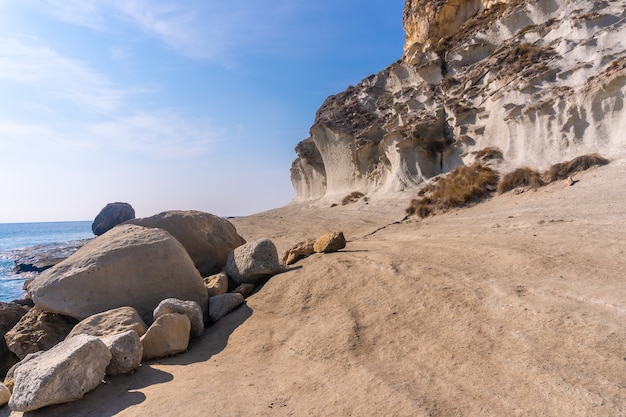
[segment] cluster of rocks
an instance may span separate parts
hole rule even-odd
[[[282,260],[285,265],[290,265],[315,253],[331,253],[339,250],[345,248],[346,242],[343,232],[338,231],[326,233],[317,239],[308,239],[298,243],[286,251]]]
[[[30,411],[49,405],[76,400],[99,385],[105,376],[133,373],[143,361],[165,357],[187,351],[190,339],[202,335],[206,326],[219,320],[242,303],[258,284],[283,270],[274,244],[268,238],[246,243],[230,222],[217,216],[197,211],[171,211],[143,219],[132,219],[111,229],[83,246],[68,258],[42,273],[26,285],[27,300],[0,304],[0,374],[6,374],[4,385],[0,383],[0,404],[8,403],[11,410]]]

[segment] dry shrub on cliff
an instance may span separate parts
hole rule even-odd
[[[541,174],[536,170],[526,167],[522,167],[504,175],[498,185],[498,195],[519,187],[531,187],[535,189],[539,188],[545,184],[541,177]]]
[[[436,184],[442,177],[438,176],[437,177],[431,178],[429,183],[428,183],[424,186],[418,191],[418,196],[421,197],[425,195],[426,194],[433,192],[436,188]]]
[[[499,159],[503,159],[503,153],[499,148],[495,147],[487,147],[477,152],[475,159],[477,161],[485,161]]]
[[[416,215],[420,217],[425,217],[437,211],[445,211],[455,207],[459,207],[478,202],[492,193],[496,188],[498,181],[498,176],[494,170],[477,162],[469,166],[460,166],[456,168],[447,175],[434,184],[433,190],[426,196],[413,200],[410,207],[406,211],[408,215]]]
[[[548,171],[543,174],[544,180],[549,183],[561,179],[565,179],[572,174],[578,172],[586,170],[594,166],[599,166],[608,164],[610,161],[596,153],[579,156],[570,161],[556,164],[551,167]]]

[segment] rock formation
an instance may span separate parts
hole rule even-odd
[[[472,161],[477,151],[492,146],[502,149],[508,169],[528,165],[539,168],[585,153],[599,152],[611,158],[626,146],[626,111],[623,104],[626,91],[626,5],[624,1],[565,0],[509,1],[479,0],[407,0],[404,15],[406,42],[402,59],[342,93],[329,97],[318,111],[309,137],[296,146],[297,158],[292,165],[291,174],[297,201],[335,202],[356,190],[372,196],[414,188],[426,179]]]

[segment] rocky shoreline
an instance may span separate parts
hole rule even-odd
[[[285,263],[281,264],[275,244],[267,238],[246,243],[228,220],[199,211],[171,211],[117,225],[94,239],[54,246],[40,246],[24,252],[23,265],[30,265],[30,272],[44,271],[25,283],[26,302],[0,303],[0,320],[3,339],[0,355],[0,373],[5,374],[4,385],[0,384],[0,397],[14,411],[28,412],[47,406],[76,400],[99,385],[105,376],[134,373],[143,361],[160,359],[185,352],[191,339],[202,336],[205,327],[215,323],[244,303],[246,297],[271,277],[287,270]],[[345,237],[340,233],[331,233],[311,242],[310,252],[297,254],[301,259],[312,254],[334,252],[346,246]],[[295,262],[292,251],[285,254],[285,262],[291,264]]]
[[[82,240],[74,241],[51,244],[39,245],[13,251],[12,256],[14,259],[15,267],[14,269],[17,274],[30,273],[40,273],[52,267],[62,261],[66,259],[92,239],[84,239]]]

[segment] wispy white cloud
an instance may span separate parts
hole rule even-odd
[[[130,152],[147,156],[153,159],[181,159],[205,155],[221,137],[220,133],[211,126],[208,120],[192,120],[186,119],[171,111],[159,111],[151,113],[140,113],[117,119],[91,125],[88,128],[89,137],[93,140],[126,152]]]
[[[35,9],[60,21],[99,30],[106,30],[104,9],[108,2],[104,2],[100,0],[29,0],[28,3]]]
[[[28,124],[20,123],[13,121],[0,121],[0,138],[7,140],[7,143],[17,140],[22,140],[40,137],[48,137],[54,134],[49,127],[30,123]]]
[[[6,110],[12,101],[18,102],[24,112],[12,111],[13,119],[6,114],[0,115],[0,141],[27,141],[32,144],[49,145],[53,143],[68,149],[98,149],[129,153],[149,159],[178,159],[206,154],[220,137],[219,133],[207,120],[187,117],[177,110],[154,108],[154,105],[142,107],[134,97],[149,90],[130,86],[119,86],[106,75],[95,70],[84,61],[68,58],[39,42],[29,43],[19,40],[0,37],[0,91],[12,89],[12,95],[4,94],[0,103]],[[41,116],[41,120],[33,119],[35,114]]]
[[[129,92],[114,86],[112,82],[105,76],[94,70],[81,61],[64,57],[48,47],[39,44],[31,45],[12,39],[0,38],[0,81],[26,85],[48,98],[64,100],[99,112],[110,112],[119,107]]]
[[[269,48],[287,34],[285,26],[303,0],[231,0],[227,2],[220,0],[188,0],[184,2],[176,2],[166,0],[31,0],[38,10],[47,15],[65,22],[104,31],[112,30],[121,22],[127,23],[131,27],[152,37],[167,45],[179,54],[198,59],[216,61],[223,63],[231,60],[232,56],[240,49]]]
[[[55,125],[19,122],[8,120],[0,120],[0,142],[4,148],[12,143],[24,148],[25,142],[30,147],[37,149],[44,147],[54,149],[59,152],[71,152],[75,150],[91,151],[100,154],[123,154],[147,160],[185,160],[190,158],[207,156],[217,142],[221,140],[222,134],[206,120],[191,120],[171,111],[157,111],[140,113],[93,123],[75,122],[71,127]]]

